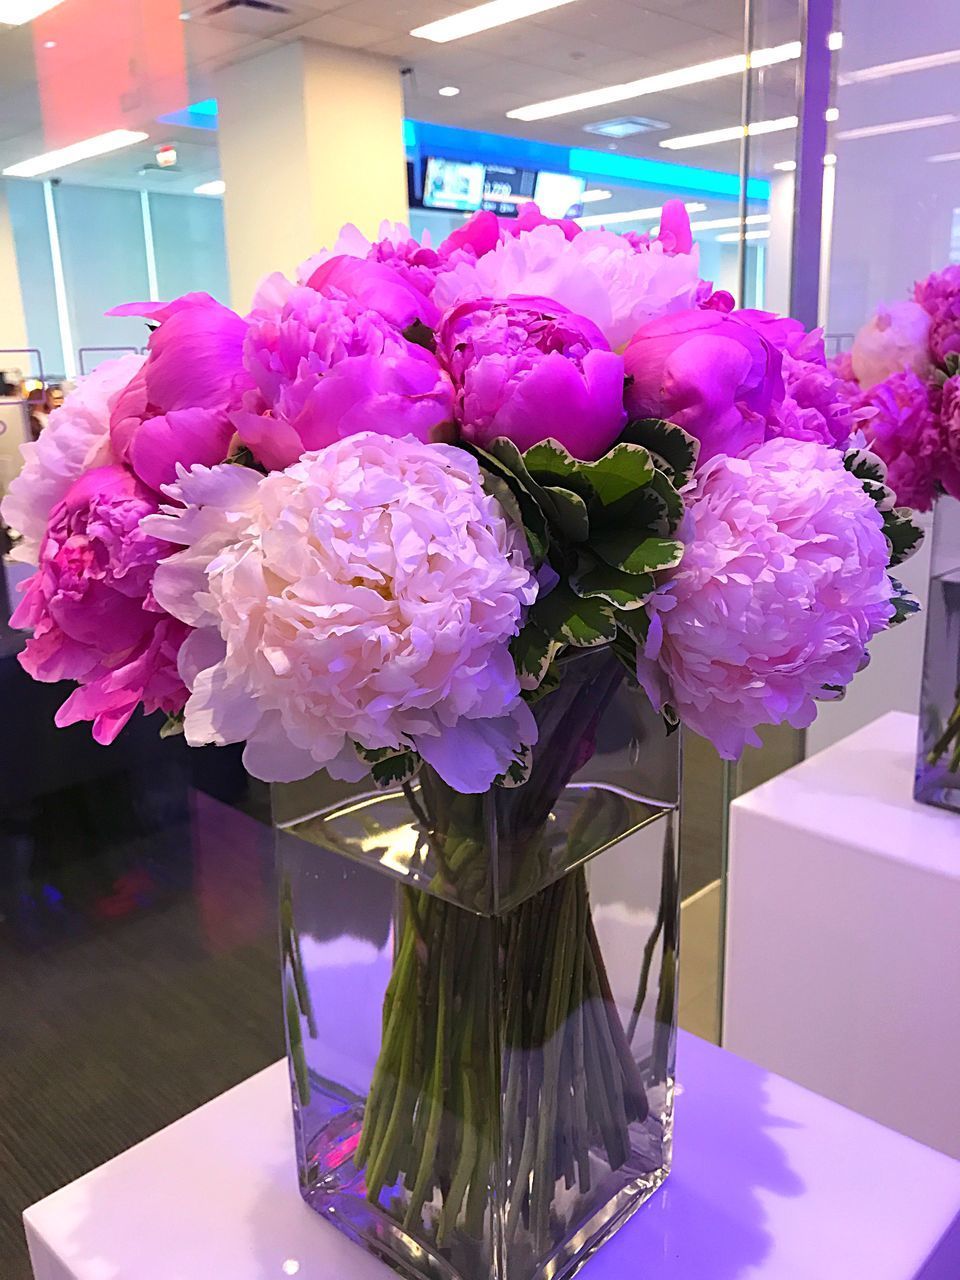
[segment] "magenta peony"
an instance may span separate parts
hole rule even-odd
[[[846,685],[866,662],[868,641],[887,626],[892,614],[887,545],[879,512],[859,481],[845,470],[841,454],[818,443],[775,438],[742,458],[717,457],[700,473],[689,499],[683,563],[649,603],[651,622],[647,645],[639,660],[638,675],[657,707],[670,702],[684,723],[713,742],[724,758],[735,759],[746,744],[760,745],[756,726],[786,722],[800,729],[814,721],[817,700]]]
[[[953,264],[919,282],[915,288],[915,300],[920,303],[931,319],[929,342],[932,358],[942,365],[949,354],[960,353],[960,264]]]
[[[185,623],[199,628],[184,646],[180,668],[191,690],[184,720],[189,743],[246,741],[245,761],[249,771],[266,780],[297,780],[325,766],[339,776],[362,776],[351,742],[371,750],[414,746],[448,783],[462,792],[481,792],[511,764],[520,745],[536,741],[536,723],[521,694],[508,646],[538,588],[526,565],[523,537],[483,489],[476,461],[454,447],[366,433],[337,442],[266,478],[242,467],[195,468],[168,491],[178,504],[145,524],[152,533],[186,547],[161,566],[154,585],[158,600]]]
[[[960,374],[946,380],[940,395],[940,413],[941,439],[946,462],[941,473],[941,480],[943,487],[951,496],[960,499]]]
[[[737,456],[763,440],[784,397],[781,354],[774,343],[736,313],[729,316],[718,310],[698,309],[653,319],[638,329],[623,353],[628,381],[625,404],[632,418],[664,417],[678,424],[701,441],[700,466],[719,454]]]
[[[0,507],[0,512],[7,524],[22,536],[10,558],[36,564],[51,511],[61,502],[73,483],[86,471],[114,462],[109,428],[112,409],[118,397],[141,368],[144,358],[134,353],[102,363],[79,383],[60,408],[53,413],[38,440],[22,446],[23,468],[11,483]]]
[[[856,405],[872,411],[872,416],[864,424],[869,447],[883,460],[887,469],[887,482],[896,494],[898,504],[920,511],[930,510],[941,486],[960,496],[960,458],[953,460],[945,446],[939,414],[941,393],[911,370],[894,375],[862,394]]]
[[[838,448],[845,447],[857,424],[857,418],[851,407],[846,389],[830,369],[826,361],[822,330],[806,331],[800,322],[764,311],[742,310],[736,313],[737,318],[754,328],[781,352],[784,395],[768,424],[767,437],[782,436],[802,440],[814,440]]]
[[[244,398],[243,408],[231,418],[241,438],[264,465],[278,470],[295,461],[305,451],[324,447],[345,436],[371,430],[394,436],[413,435],[426,441],[453,422],[453,388],[430,351],[405,339],[385,317],[350,298],[323,295],[310,288],[293,288],[283,306],[252,314],[244,346],[244,364],[255,390]]]
[[[134,303],[115,308],[110,315],[141,315],[160,323],[149,338],[147,361],[114,405],[110,428],[114,452],[146,484],[156,490],[175,477],[177,464],[216,463],[225,459],[234,432],[228,414],[239,406],[242,393],[248,384],[241,358],[246,322],[206,294],[193,293],[169,303]]]
[[[315,268],[306,283],[307,287],[323,294],[352,299],[367,311],[375,311],[400,331],[419,321],[432,329],[439,320],[439,311],[426,293],[422,293],[409,272],[397,272],[386,262],[344,254],[328,258]]]
[[[868,389],[896,373],[909,370],[923,377],[930,371],[929,339],[931,324],[930,316],[918,302],[901,301],[878,307],[874,317],[857,332],[850,354],[850,365],[854,377],[864,389]]]
[[[187,694],[177,669],[177,654],[188,628],[162,612],[152,595],[151,584],[158,560],[172,549],[141,529],[140,520],[158,510],[154,496],[124,467],[112,465],[89,470],[76,481],[52,512],[40,553],[38,572],[28,581],[23,598],[11,618],[11,626],[34,630],[18,660],[34,678],[48,683],[70,678],[81,685],[59,709],[55,722],[61,727],[82,720],[92,720],[94,738],[103,745],[112,742],[141,702],[148,713],[160,709],[172,714],[182,708]]]
[[[622,357],[612,352],[597,326],[547,299],[514,297],[504,301],[480,300],[463,304],[446,315],[437,334],[438,355],[455,384],[457,417],[464,438],[485,447],[498,436],[506,436],[522,451],[547,438],[556,438],[576,458],[595,461],[613,445],[626,422],[623,400],[624,365]]]

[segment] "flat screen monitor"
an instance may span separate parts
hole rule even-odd
[[[554,218],[563,218],[580,204],[586,185],[584,178],[573,175],[543,171],[538,174],[535,189],[535,199],[542,213],[546,216]]]
[[[505,165],[497,165],[487,164],[485,173],[482,207],[503,216],[516,215],[523,202],[533,199],[536,176],[536,172]]]
[[[428,208],[463,211],[473,211],[480,208],[483,197],[485,166],[478,162],[462,162],[431,156],[427,161],[423,193],[423,205]]]

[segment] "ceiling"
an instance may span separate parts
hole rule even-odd
[[[217,132],[157,124],[159,114],[216,94],[216,71],[278,44],[310,38],[391,58],[404,68],[405,110],[410,118],[454,126],[736,172],[741,158],[739,140],[671,152],[658,146],[662,138],[736,125],[741,115],[741,77],[735,76],[533,123],[508,119],[505,112],[523,105],[725,57],[742,51],[743,0],[574,0],[555,10],[442,45],[410,36],[409,29],[465,8],[465,0],[284,0],[282,14],[240,8],[217,14],[212,0],[65,0],[56,9],[24,28],[0,28],[0,167],[51,148],[40,103],[58,95],[83,106],[108,73],[131,75],[150,63],[152,25],[163,19],[179,41],[180,77],[155,81],[121,97],[120,116],[107,126],[148,130],[148,142],[63,169],[61,180],[184,192],[218,176]],[[796,113],[798,61],[753,72],[753,119],[772,119]],[[757,0],[756,46],[774,46],[799,38],[799,0]],[[665,121],[669,128],[612,142],[583,131],[585,124],[633,113]],[[751,139],[752,171],[768,177],[775,162],[793,157],[794,133],[787,132]],[[140,175],[139,168],[152,160],[155,145],[169,141],[178,146],[180,172]],[[877,84],[856,89],[865,110],[886,119]],[[936,143],[944,150],[960,143],[960,126],[938,129]],[[441,97],[437,91],[447,84],[461,89],[457,97]],[[918,76],[901,77],[907,91]],[[945,93],[953,80],[954,67],[944,79]],[[628,208],[637,191],[624,193]],[[908,148],[918,135],[903,135]]]

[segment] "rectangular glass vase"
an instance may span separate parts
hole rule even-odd
[[[332,782],[325,775],[275,788],[284,995],[300,1184],[306,1202],[409,1280],[564,1280],[660,1186],[670,1169],[677,981],[679,735],[670,736],[608,650],[580,652],[563,664],[560,685],[534,705],[540,732],[528,781],[517,787],[459,796],[426,768],[410,785],[390,792]]]
[[[960,812],[960,501],[945,495],[937,499],[934,515],[931,552],[931,568],[920,707],[918,751],[914,795],[918,801]]]

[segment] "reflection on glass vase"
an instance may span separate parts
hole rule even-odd
[[[569,1275],[661,1185],[670,1167],[672,1129],[678,912],[677,816],[680,735],[669,737],[642,694],[629,686],[615,656],[605,649],[581,652],[562,662],[560,683],[534,705],[541,732],[526,783],[477,795],[458,795],[428,769],[402,789],[374,793],[318,775],[304,783],[276,787],[284,998],[302,1195],[313,1208],[405,1276],[438,1280],[558,1280]]]
[[[960,501],[948,496],[941,496],[936,502],[932,537],[930,585],[921,694],[918,754],[914,795],[919,801],[960,811]]]

